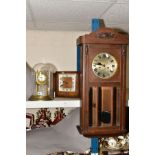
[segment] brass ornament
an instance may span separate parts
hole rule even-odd
[[[100,146],[99,144],[99,149],[105,151],[110,151],[121,150],[128,151],[129,149],[129,133],[126,134],[118,136],[110,137],[101,138],[100,137],[99,142]]]

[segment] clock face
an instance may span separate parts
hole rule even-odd
[[[55,84],[55,96],[58,97],[69,97],[74,98],[74,97],[76,98],[80,96],[79,87],[79,73],[76,71],[57,71],[54,75],[55,80],[53,81],[57,82]]]
[[[35,74],[37,74],[36,78],[36,82],[39,84],[46,84],[47,80],[47,75],[41,72],[37,73]]]
[[[65,74],[61,73],[63,74],[59,74],[59,91],[68,92],[74,92],[76,89],[76,74]]]
[[[118,66],[118,64],[116,60],[111,54],[104,52],[97,54],[94,58],[92,62],[92,69],[94,74],[98,77],[103,79],[107,79],[111,77],[116,73]]]

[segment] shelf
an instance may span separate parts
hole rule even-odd
[[[81,106],[81,102],[80,99],[70,98],[55,98],[54,100],[46,101],[26,101],[26,108],[52,108],[67,107],[79,107]]]

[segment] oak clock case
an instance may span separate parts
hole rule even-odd
[[[78,98],[79,96],[79,73],[75,71],[58,71],[60,72],[56,72],[54,76],[55,78],[55,96],[58,97],[63,97],[74,98]]]
[[[77,44],[80,48],[80,85],[81,99],[82,105],[80,115],[80,126],[77,127],[80,133],[87,137],[117,135],[122,134],[126,132],[125,126],[126,108],[126,51],[128,43],[128,37],[127,35],[116,32],[112,29],[108,28],[100,28],[98,31],[82,36],[77,39]]]

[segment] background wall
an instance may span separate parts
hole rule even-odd
[[[46,63],[51,63],[55,65],[58,70],[64,70],[62,71],[69,70],[76,70],[76,39],[81,35],[83,35],[90,32],[81,31],[83,32],[65,31],[41,31],[33,30],[31,31],[27,31],[26,34],[26,59],[29,65],[32,67],[37,63],[41,63],[39,62]]]

